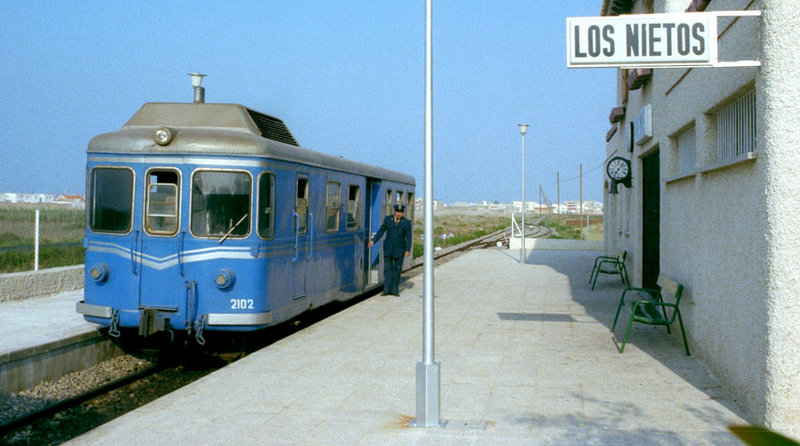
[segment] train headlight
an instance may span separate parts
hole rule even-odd
[[[154,133],[154,138],[155,142],[159,145],[164,146],[168,145],[172,140],[174,136],[173,132],[169,128],[165,127],[159,127]]]
[[[233,286],[235,282],[235,274],[232,270],[224,269],[217,273],[215,280],[216,286],[220,289],[225,289],[229,288]]]
[[[99,263],[91,267],[88,273],[89,278],[97,283],[101,283],[107,280],[109,275],[109,269],[107,265],[103,263]]]

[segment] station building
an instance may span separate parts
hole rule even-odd
[[[606,158],[623,157],[631,162],[630,188],[604,177],[605,252],[628,251],[627,266],[634,286],[654,286],[660,271],[685,286],[681,309],[692,349],[756,423],[800,438],[800,181],[796,170],[800,168],[800,10],[795,0],[604,0],[601,15],[692,12],[697,11],[760,10],[761,17],[718,17],[718,37],[720,61],[761,60],[759,67],[617,69],[617,103],[611,106],[610,129],[606,136]]]

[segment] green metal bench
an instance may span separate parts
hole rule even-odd
[[[624,285],[630,285],[625,262],[627,255],[627,251],[623,250],[619,250],[616,256],[598,256],[595,260],[589,281],[592,285],[592,290],[594,290],[598,276],[601,274],[608,274],[619,275]]]
[[[622,354],[634,322],[650,325],[661,325],[666,326],[668,333],[671,333],[670,328],[677,318],[682,334],[686,355],[690,355],[688,344],[679,306],[684,286],[672,280],[662,274],[658,276],[657,284],[659,288],[655,289],[637,288],[628,287],[622,294],[611,330],[613,334],[621,310],[623,306],[627,307],[631,313],[619,350]],[[663,300],[665,295],[672,295],[675,301],[670,303]],[[628,293],[637,295],[637,300],[625,300]]]

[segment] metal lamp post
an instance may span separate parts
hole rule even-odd
[[[526,263],[525,230],[525,212],[526,208],[525,195],[525,135],[529,126],[526,124],[518,124],[522,138],[522,208],[521,231],[521,244],[520,263],[524,264]]]
[[[423,360],[416,363],[416,418],[408,424],[414,427],[443,427],[448,423],[440,418],[440,363],[434,361],[434,331],[433,242],[434,238],[433,217],[433,135],[432,116],[433,112],[432,23],[432,0],[426,0],[426,37],[425,66],[425,182],[424,205],[424,253],[423,302]]]

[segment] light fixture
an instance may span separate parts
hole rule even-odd
[[[194,72],[196,73],[187,73],[189,74],[191,78],[191,82],[193,87],[200,87],[203,80],[203,78],[207,75]]]
[[[155,142],[159,145],[164,146],[168,145],[172,140],[174,136],[172,131],[166,127],[159,127],[154,133],[154,138]]]
[[[109,270],[108,266],[104,263],[99,263],[90,268],[88,275],[90,279],[98,283],[101,283],[107,280],[109,275]]]
[[[216,286],[220,289],[226,289],[232,287],[235,282],[235,273],[228,269],[223,269],[218,272],[215,281]]]
[[[525,135],[529,126],[528,124],[518,124],[522,138],[522,157],[521,161],[522,171],[522,190],[521,213],[521,240],[520,261],[521,265],[526,263],[526,254],[525,223],[525,213],[526,209],[525,192]]]
[[[205,103],[205,89],[201,85],[203,78],[207,75],[194,72],[196,73],[188,73],[191,78],[191,82],[194,89],[194,96],[193,103]]]

